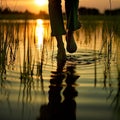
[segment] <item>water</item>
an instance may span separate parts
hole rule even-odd
[[[75,36],[78,47],[77,53],[71,54],[67,53],[67,59],[66,63],[62,64],[63,63],[58,64],[57,55],[57,49],[56,42],[55,38],[51,38],[50,33],[50,24],[48,20],[30,20],[26,21],[22,20],[0,20],[0,52],[1,50],[0,59],[0,119],[3,120],[57,120],[61,119],[64,120],[70,119],[71,120],[119,120],[120,118],[119,114],[120,108],[120,56],[120,52],[119,48],[120,44],[120,40],[119,29],[118,24],[111,24],[111,28],[107,23],[102,22],[104,21],[92,22],[83,22],[83,26],[80,30],[76,31]],[[66,46],[65,37],[63,37],[64,41],[64,45]]]

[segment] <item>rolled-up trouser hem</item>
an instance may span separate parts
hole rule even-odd
[[[66,33],[66,31],[64,30],[60,31],[59,32],[57,31],[53,31],[51,32],[51,36],[59,36],[67,34]]]
[[[79,19],[78,10],[79,0],[65,0],[65,5],[67,20],[67,29],[70,31],[74,31],[80,28],[81,26]]]
[[[49,0],[49,13],[50,17],[51,31],[51,35],[53,36],[57,36],[66,34],[66,31],[64,25],[62,13],[61,0]],[[81,25],[78,18],[78,6],[79,0],[65,0],[65,6],[66,10],[67,22],[66,29],[70,31],[74,31],[80,28],[81,26]]]
[[[66,28],[70,31],[75,31],[81,28],[81,23],[79,22],[77,26],[74,26],[74,28],[70,27],[71,28]]]
[[[52,36],[56,36],[66,34],[66,33],[63,20],[62,11],[61,0],[49,0],[49,5],[48,3],[49,7],[49,12],[50,18],[51,30],[51,34]]]

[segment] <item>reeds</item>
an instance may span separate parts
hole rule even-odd
[[[43,69],[41,68],[43,67],[44,55],[46,40],[45,38],[44,38],[42,47],[38,53],[40,57],[39,62],[36,62],[39,60],[36,57],[37,52],[33,50],[33,46],[35,47],[36,45],[35,40],[36,42],[35,29],[36,26],[33,22],[31,28],[31,23],[29,23],[26,19],[23,23],[15,21],[5,21],[7,22],[2,21],[2,23],[0,20],[0,89],[2,90],[6,88],[8,83],[13,82],[8,80],[7,74],[9,73],[10,66],[16,66],[16,61],[20,71],[17,70],[18,74],[20,74],[20,87],[19,99],[21,95],[22,95],[22,98],[26,98],[29,101],[31,101],[32,97],[31,96],[32,91],[37,87],[41,87],[41,90],[44,91],[43,81],[42,74]],[[23,49],[21,52],[21,42],[23,42]],[[22,94],[21,93],[21,89],[22,91],[23,94]],[[39,85],[37,84],[41,84],[41,86]],[[13,67],[12,67],[13,69],[15,68]],[[20,31],[23,30],[22,32]],[[20,45],[19,43],[20,41]],[[19,60],[19,64],[18,62]]]
[[[20,91],[18,100],[19,98],[20,100],[20,96],[22,95],[23,102],[24,101],[29,101],[29,103],[32,99],[31,94],[33,89],[34,91],[35,87],[35,72],[38,72],[39,70],[42,71],[42,64],[40,68],[38,66],[36,70],[36,66],[35,55],[33,53],[33,48],[32,50],[33,45],[32,45],[35,41],[35,37],[34,35],[36,34],[33,35],[33,38],[32,40],[30,37],[31,36],[32,37],[32,35],[31,35],[30,34],[30,29],[31,29],[30,25],[31,26],[27,20],[25,20],[24,25],[23,43],[23,51],[20,55],[21,58],[19,59],[21,60],[20,63]],[[40,72],[39,76],[42,76],[42,72]],[[35,29],[33,27],[33,34],[34,32],[35,33]],[[41,61],[40,63],[41,65],[43,61]],[[21,90],[22,90],[22,94],[21,94]],[[37,75],[38,77],[38,74]]]
[[[0,84],[1,82],[1,87],[4,86],[5,88],[5,83],[8,82],[6,78],[7,74],[6,66],[8,65],[8,66],[12,64],[14,64],[16,57],[16,52],[18,48],[19,43],[18,32],[19,29],[18,29],[16,24],[15,26],[11,23],[5,23],[0,22],[0,78],[1,76]]]
[[[112,95],[115,90],[112,86],[112,83],[115,82],[112,78],[112,68],[111,63],[116,62],[115,64],[119,65],[119,59],[118,61],[114,61],[118,58],[119,54],[116,53],[119,53],[119,50],[116,49],[119,48],[120,36],[120,21],[119,23],[120,17],[118,16],[114,16],[110,15],[108,16],[104,16],[104,18],[99,21],[96,21],[94,18],[94,16],[87,16],[82,23],[83,25],[81,31],[84,31],[85,40],[84,40],[86,44],[88,44],[92,42],[94,42],[94,51],[96,51],[96,47],[98,43],[97,44],[97,40],[100,34],[102,39],[102,44],[100,49],[99,50],[99,54],[95,54],[96,57],[99,57],[103,59],[104,65],[104,69],[103,74],[104,76],[103,81],[103,85],[105,89],[109,89],[109,94],[107,98],[110,99],[111,99]],[[119,105],[120,107],[119,99],[120,99],[119,74],[119,69],[118,71],[118,81],[116,81],[118,85],[117,87],[117,91],[113,98],[112,105],[114,105],[116,111],[118,111],[120,110]],[[96,60],[94,65],[95,67],[94,71],[95,75],[94,78],[95,76],[94,82],[96,87],[98,80],[97,82]],[[111,0],[109,0],[110,6],[110,10],[112,9],[112,5]],[[93,21],[92,19],[93,17]],[[96,56],[97,55],[99,56]]]
[[[20,81],[20,86],[19,95],[18,99],[20,100],[21,97],[24,103],[25,101],[30,102],[32,99],[32,91],[34,91],[36,86],[39,87],[44,94],[44,83],[43,68],[45,64],[44,61],[48,59],[47,56],[47,42],[50,42],[49,46],[53,48],[52,42],[45,38],[45,36],[44,35],[43,41],[43,45],[39,52],[35,49],[35,53],[33,50],[33,46],[35,47],[36,36],[35,35],[35,25],[30,25],[33,23],[29,23],[29,21],[25,20],[22,24],[18,22],[12,23],[11,21],[7,22],[0,23],[0,82],[1,86],[0,87],[4,88],[6,84],[7,80],[7,65],[14,65],[19,58],[18,68],[19,66],[19,71],[17,71],[20,77],[19,79]],[[105,67],[103,72],[104,76],[103,83],[105,89],[107,87],[107,83],[109,83],[110,92],[110,94],[112,89],[111,88],[112,83],[111,76],[111,62],[113,54],[113,50],[114,48],[113,44],[115,41],[117,46],[120,39],[120,25],[119,21],[120,17],[118,16],[109,16],[109,21],[108,19],[104,17],[103,21],[92,20],[92,16],[90,19],[89,16],[86,19],[86,21],[82,21],[83,25],[81,29],[81,30],[84,34],[85,37],[84,44],[90,44],[92,41],[94,45],[93,51],[94,49],[94,56],[96,61],[97,57],[103,57],[104,55],[104,59]],[[103,43],[101,47],[100,52],[102,54],[96,54],[97,44],[97,37],[101,35],[102,37],[101,36]],[[95,73],[94,75],[94,79],[95,87],[97,84],[97,65],[95,60],[95,68],[94,69]],[[45,34],[47,35],[46,36],[50,34],[49,32]],[[20,48],[20,45],[22,45],[22,48]],[[35,57],[35,54],[39,54],[37,55]],[[39,56],[39,59],[36,58]],[[115,95],[118,96],[118,94]],[[119,84],[119,79],[118,82]]]

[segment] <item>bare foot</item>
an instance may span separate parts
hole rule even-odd
[[[77,48],[77,47],[76,43],[74,39],[73,32],[72,31],[68,31],[67,35],[66,36],[67,47],[66,47],[68,52],[71,53],[72,53],[76,52]]]

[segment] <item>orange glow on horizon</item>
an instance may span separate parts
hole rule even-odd
[[[19,11],[25,11],[26,9],[34,13],[39,13],[39,11],[43,11],[48,12],[48,0],[1,0],[0,5],[0,6],[4,7],[2,8],[8,7],[12,10]],[[80,0],[79,3],[79,7],[97,8],[98,10],[103,11],[106,9],[109,9],[110,5],[110,4],[109,0],[103,0],[99,1],[93,0]],[[111,3],[112,9],[119,8],[120,8],[120,0],[111,0]],[[66,1],[62,0],[63,11],[65,11],[65,2]]]
[[[47,0],[35,0],[35,4],[39,6],[43,6],[48,4]]]

